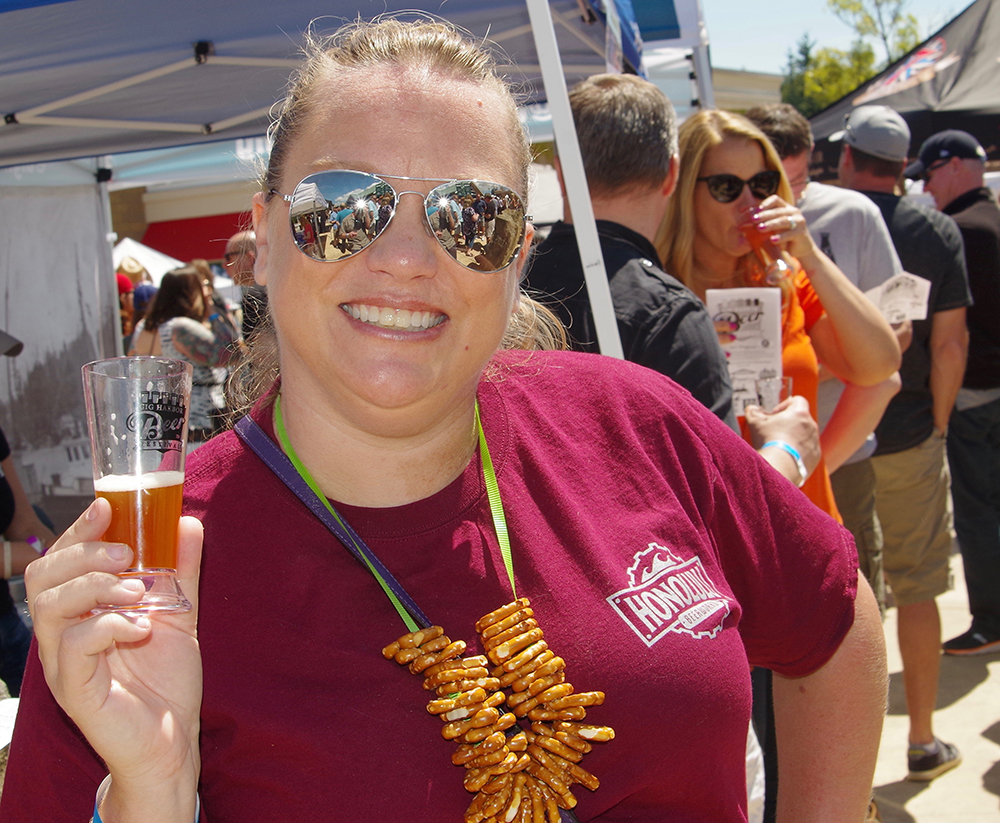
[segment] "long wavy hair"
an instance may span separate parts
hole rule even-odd
[[[679,131],[680,172],[677,187],[668,204],[667,210],[655,240],[655,244],[667,271],[690,288],[694,288],[693,275],[694,245],[697,227],[694,206],[695,190],[706,152],[728,139],[742,139],[756,142],[762,148],[766,169],[780,172],[781,180],[777,193],[787,203],[794,203],[794,197],[777,152],[766,136],[750,121],[739,115],[720,110],[702,110],[685,121]]]
[[[157,292],[145,315],[144,326],[146,330],[153,331],[165,321],[178,317],[185,317],[200,321],[204,318],[204,293],[202,283],[202,277],[193,266],[184,266],[165,273]]]
[[[308,32],[304,46],[305,64],[290,80],[289,89],[269,130],[272,146],[266,169],[261,174],[260,189],[268,198],[270,190],[281,190],[284,165],[290,149],[310,115],[316,96],[329,80],[359,72],[369,75],[375,66],[417,68],[445,81],[472,83],[493,91],[504,106],[496,131],[508,144],[513,173],[517,179],[521,195],[526,201],[531,150],[520,120],[512,87],[499,75],[495,59],[483,46],[447,22],[424,16],[413,22],[387,16],[372,22],[356,21],[325,37]],[[247,347],[248,353],[230,381],[230,408],[245,410],[273,383],[279,372],[279,348],[273,325],[268,316],[257,328]],[[500,348],[519,349],[565,349],[568,345],[565,330],[555,314],[522,292]]]

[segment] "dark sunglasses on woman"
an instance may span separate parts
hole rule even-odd
[[[366,249],[383,233],[391,222],[399,199],[404,194],[415,194],[424,199],[425,220],[430,232],[458,263],[467,269],[485,273],[499,272],[511,264],[523,244],[528,217],[521,197],[510,188],[494,182],[466,179],[421,178],[371,174],[359,171],[338,169],[318,172],[305,177],[289,195],[270,189],[268,194],[278,196],[289,203],[290,226],[296,246],[309,258],[322,262],[335,262],[344,260]],[[440,183],[425,194],[420,191],[397,189],[387,180]],[[436,214],[441,209],[452,209],[454,221],[441,221]],[[475,203],[479,200],[493,200],[489,210],[475,210]],[[493,224],[488,231],[481,231],[479,226],[489,219]],[[463,230],[463,223],[472,224],[471,235]],[[472,208],[476,216],[462,214],[466,208]],[[464,235],[465,245],[458,247],[456,241]],[[443,237],[446,230],[452,234],[451,239]],[[452,223],[456,226],[454,230],[443,227]]]
[[[762,200],[775,194],[780,184],[781,176],[780,172],[770,170],[757,173],[747,181],[733,174],[719,174],[696,178],[698,182],[706,182],[711,196],[720,203],[730,203],[739,197],[744,186],[748,186],[753,196],[758,200]]]

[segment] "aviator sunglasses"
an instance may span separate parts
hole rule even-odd
[[[737,199],[740,195],[744,186],[748,186],[753,196],[758,200],[762,200],[775,194],[779,187],[781,176],[779,171],[768,170],[757,173],[747,181],[733,174],[719,174],[696,178],[696,182],[706,182],[711,196],[720,203],[729,203]]]
[[[306,176],[290,194],[268,190],[289,203],[290,224],[295,244],[307,257],[322,262],[337,262],[353,256],[368,248],[386,229],[392,220],[399,198],[404,194],[416,194],[424,199],[426,225],[443,248],[464,268],[485,273],[499,272],[511,264],[523,244],[528,219],[522,199],[513,189],[494,182],[469,179],[422,178],[372,174],[351,170],[326,170]],[[440,183],[427,193],[411,190],[398,190],[384,179]],[[487,211],[496,215],[491,221],[487,219]]]

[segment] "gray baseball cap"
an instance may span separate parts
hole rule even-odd
[[[833,142],[842,140],[852,147],[872,156],[891,161],[903,161],[907,159],[910,141],[910,130],[904,119],[894,110],[886,106],[874,105],[858,107],[845,118],[845,128],[830,135],[828,139]]]

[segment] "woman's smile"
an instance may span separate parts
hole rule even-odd
[[[339,307],[356,320],[386,329],[400,330],[414,332],[424,331],[435,327],[444,322],[447,318],[445,314],[433,312],[390,307],[356,303],[343,303]]]

